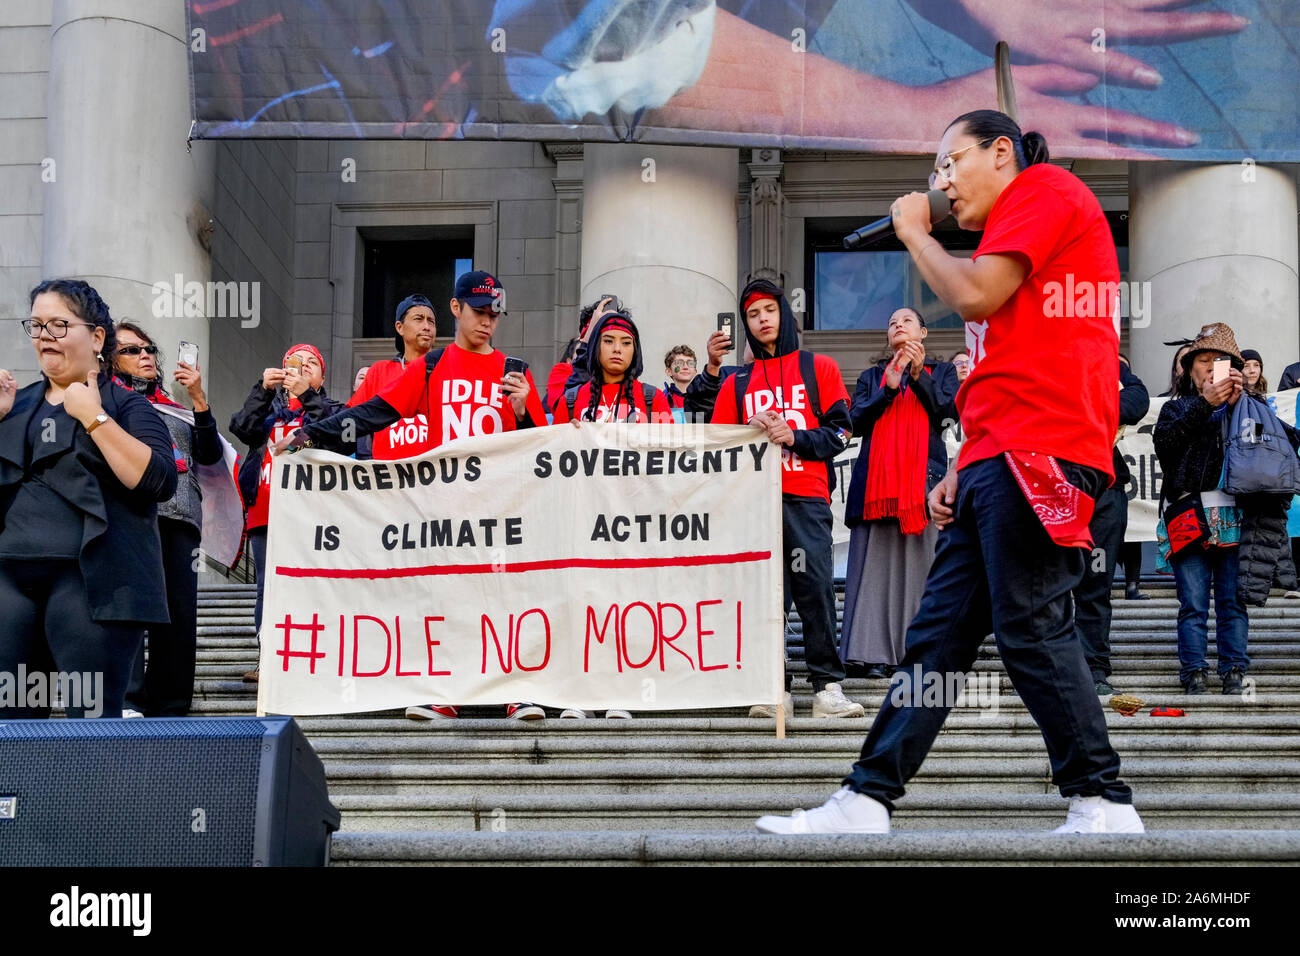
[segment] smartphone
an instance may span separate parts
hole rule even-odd
[[[303,359],[298,354],[292,354],[285,362],[284,367],[286,371],[291,369],[300,373],[303,363]]]
[[[526,362],[521,359],[513,357],[507,357],[505,361],[504,376],[508,376],[512,373],[518,373],[522,375],[526,372],[527,366]]]
[[[194,343],[182,339],[179,344],[178,357],[178,361],[193,368],[197,368],[198,350],[198,346]]]
[[[724,312],[722,313],[717,313],[717,330],[725,333],[732,344],[727,351],[734,347],[735,338],[734,334],[735,312]]]
[[[1216,384],[1229,379],[1229,370],[1231,366],[1230,359],[1226,356],[1215,359],[1214,364],[1212,382]]]

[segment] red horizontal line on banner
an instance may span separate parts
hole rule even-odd
[[[576,558],[507,563],[496,566],[489,564],[429,566],[405,568],[341,569],[320,569],[277,566],[275,570],[279,576],[306,578],[381,578],[498,573],[521,573],[529,571],[574,568],[612,568],[629,569],[678,566],[699,566],[756,562],[770,559],[772,551],[753,551],[716,555],[663,557],[659,558]]]

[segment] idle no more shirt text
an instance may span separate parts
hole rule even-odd
[[[301,415],[291,420],[275,423],[270,430],[262,458],[258,490],[254,503],[247,511],[246,528],[251,530],[264,527],[268,524],[269,514],[270,479],[272,463],[271,448],[285,437],[293,433],[302,423]]]
[[[379,397],[405,418],[415,416],[427,398],[429,413],[430,449],[460,438],[513,430],[517,427],[514,409],[502,384],[506,355],[498,349],[486,354],[470,352],[454,344],[448,345],[426,381],[426,362],[411,362],[400,376],[378,392]],[[530,389],[526,399],[526,415],[535,426],[548,423],[530,370],[524,373]]]
[[[377,460],[394,460],[420,455],[434,447],[429,426],[427,401],[422,389],[415,413],[375,433],[372,439],[372,457]],[[373,397],[402,376],[410,364],[417,364],[423,369],[424,363],[421,358],[412,363],[391,359],[372,365],[361,385],[347,403],[351,408]]]
[[[738,412],[735,402],[735,385],[729,378],[722,382],[711,420],[715,424],[744,424],[760,413],[777,407],[793,431],[818,429],[822,425],[814,414],[806,385],[800,375],[798,351],[783,356],[754,362],[744,400],[744,408]],[[782,446],[782,494],[830,500],[826,463],[821,461],[805,461],[790,448]],[[823,355],[814,355],[814,364],[820,407],[825,410],[842,400],[847,406],[849,398],[839,370],[833,359]]]

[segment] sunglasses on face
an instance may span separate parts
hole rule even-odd
[[[152,356],[156,356],[160,349],[155,345],[146,345],[142,346],[136,345],[128,345],[119,347],[118,354],[124,356],[136,356],[142,353]]]

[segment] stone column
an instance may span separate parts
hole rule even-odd
[[[662,358],[670,347],[689,343],[704,363],[704,342],[716,326],[717,312],[736,312],[738,181],[738,151],[731,148],[587,144],[584,154],[584,189],[581,257],[581,301],[586,304],[605,292],[619,295],[638,323],[645,353],[645,379],[658,386],[663,380]]]
[[[208,354],[207,284],[210,278],[210,213],[214,183],[215,144],[196,142],[186,150],[191,116],[187,58],[190,46],[184,4],[166,0],[54,0],[52,16],[46,149],[55,163],[55,180],[45,186],[43,275],[81,277],[97,288],[117,319],[132,319],[148,329],[166,353],[165,377],[169,383],[179,339],[199,344],[201,369]],[[184,304],[175,287],[179,274],[182,283],[202,283],[205,315],[184,318]],[[158,316],[155,306],[157,283],[166,283],[173,296],[171,318]]]
[[[1203,325],[1222,320],[1233,328],[1240,348],[1256,348],[1264,358],[1265,375],[1273,389],[1286,365],[1300,358],[1300,288],[1297,258],[1297,189],[1294,169],[1288,166],[1259,166],[1249,161],[1234,164],[1130,163],[1129,280],[1138,284],[1137,295],[1149,289],[1149,319],[1132,323],[1133,365],[1153,396],[1167,388],[1172,351],[1161,342],[1195,335]]]
[[[556,173],[552,180],[556,196],[555,213],[554,313],[555,321],[553,339],[554,353],[558,359],[566,343],[577,334],[577,315],[581,308],[580,296],[583,186],[583,143],[547,143],[546,153],[556,162]]]
[[[784,287],[784,272],[782,264],[784,199],[781,183],[782,163],[779,149],[754,149],[752,153],[752,160],[748,165],[752,181],[750,196],[752,230],[751,237],[751,279],[764,278]]]

